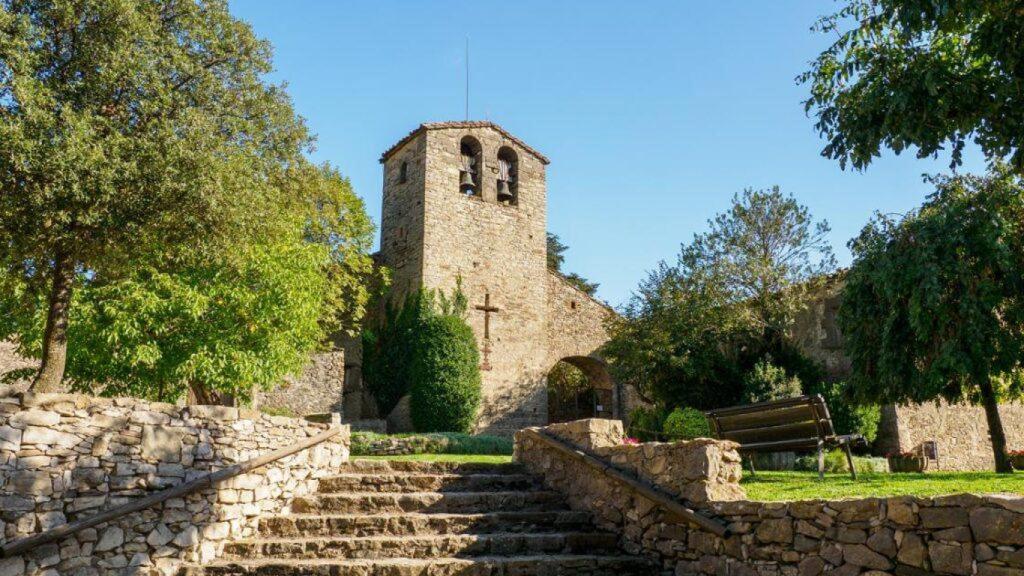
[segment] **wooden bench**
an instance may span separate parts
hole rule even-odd
[[[812,395],[713,410],[706,413],[712,432],[716,438],[735,441],[740,445],[739,451],[743,454],[817,450],[819,477],[824,478],[824,456],[826,447],[839,446],[845,451],[852,477],[857,479],[850,446],[866,444],[865,440],[860,434],[839,435],[835,433],[828,409],[821,395]],[[751,458],[747,458],[752,474],[756,472]]]

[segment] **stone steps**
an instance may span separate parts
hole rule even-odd
[[[220,560],[201,566],[194,565],[185,567],[180,576],[257,576],[288,575],[347,576],[647,576],[658,573],[645,561],[634,556],[568,555],[556,555],[546,554],[533,556],[461,558],[346,560],[303,560],[271,559],[238,561]]]
[[[256,559],[267,558],[290,559],[351,559],[428,558],[586,553],[596,555],[616,552],[617,539],[613,534],[576,532],[539,534],[509,533],[412,536],[330,537],[272,539],[258,539],[228,543],[224,549],[225,559]]]
[[[208,564],[185,566],[180,576],[279,575],[384,576],[620,576],[657,574],[661,572],[643,559],[620,552],[616,535],[596,531],[588,514],[570,510],[561,494],[543,489],[540,482],[515,464],[488,464],[355,460],[341,467],[337,476],[321,480],[319,493],[294,499],[289,514],[261,518],[255,538],[225,543],[222,558]]]
[[[320,494],[310,497],[296,498],[292,504],[292,511],[302,513],[331,513],[335,514],[417,512],[452,513],[478,513],[494,511],[527,511],[562,510],[567,508],[562,496],[558,492],[535,490],[531,491],[486,492],[359,493],[360,492]]]
[[[320,491],[325,492],[457,492],[518,491],[538,488],[535,479],[525,474],[426,474],[420,473],[377,475],[350,473],[324,479],[320,483]]]
[[[296,514],[261,518],[259,530],[261,535],[269,537],[348,535],[352,536],[411,535],[474,534],[521,532],[541,533],[581,531],[591,527],[590,516],[584,512],[570,511],[519,511],[491,512],[479,514],[418,513],[372,514]]]

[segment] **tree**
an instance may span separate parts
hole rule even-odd
[[[1015,1],[960,2],[951,0],[848,0],[841,10],[820,20],[815,29],[838,37],[797,80],[810,85],[810,95],[804,106],[817,117],[816,127],[827,142],[822,155],[863,170],[886,146],[897,153],[916,145],[918,157],[934,156],[949,147],[953,166],[960,165],[966,141],[976,142],[990,159],[1008,159],[1019,173],[1024,171],[1024,119],[1019,112],[1024,106],[1024,93],[1019,89],[1024,78],[1024,47],[1019,40],[1024,30],[1024,13]]]
[[[547,268],[557,273],[570,284],[589,295],[593,297],[600,284],[589,281],[585,278],[576,273],[564,274],[561,269],[565,259],[564,253],[568,250],[568,246],[562,243],[559,237],[555,234],[547,232]]]
[[[685,406],[708,409],[737,403],[741,398],[744,375],[769,354],[788,372],[806,384],[818,381],[821,373],[786,340],[785,334],[795,315],[813,298],[824,274],[834,269],[834,259],[827,241],[828,223],[813,221],[805,207],[775,189],[757,191],[749,189],[734,197],[732,208],[709,222],[710,230],[683,247],[674,267],[663,263],[642,283],[621,316],[609,320],[610,340],[603,350],[617,379],[633,385],[646,399],[667,406]]]
[[[249,27],[231,16],[226,1],[116,0],[46,0],[42,1],[0,0],[0,237],[0,266],[21,277],[28,302],[42,301],[46,310],[39,369],[32,386],[38,390],[51,390],[61,383],[67,358],[68,324],[75,290],[85,278],[126,278],[139,258],[153,261],[184,247],[193,252],[198,245],[229,245],[239,237],[274,238],[279,234],[277,213],[291,203],[293,169],[310,140],[302,120],[295,114],[282,87],[268,84],[263,77],[272,70],[269,44],[255,37]]]
[[[755,403],[789,398],[800,396],[802,392],[802,388],[800,379],[787,373],[785,369],[772,363],[772,358],[770,354],[763,359],[758,361],[744,377],[744,389],[742,401],[746,403]]]
[[[350,332],[356,327],[368,296],[365,280],[373,264],[368,254],[373,232],[361,201],[333,168],[307,166],[303,180],[309,199],[309,212],[295,212],[291,232],[265,244],[239,244],[223,255],[208,251],[180,252],[174,259],[136,260],[132,272],[112,280],[97,277],[79,279],[70,315],[66,372],[74,389],[109,395],[128,395],[170,402],[178,401],[187,390],[199,403],[214,404],[227,397],[247,402],[255,389],[267,389],[302,369],[311,354],[332,332]],[[44,295],[36,294],[37,305],[24,305],[25,288],[20,276],[7,276],[0,304],[0,334],[16,334],[23,347],[37,353],[41,348],[45,319]]]
[[[720,285],[725,299],[743,311],[749,324],[763,332],[766,341],[780,340],[796,314],[804,308],[810,296],[818,291],[836,265],[827,237],[830,230],[827,221],[814,221],[806,207],[799,204],[792,195],[784,195],[777,186],[766,190],[747,189],[734,197],[731,208],[708,222],[711,230],[695,237],[693,242],[682,250],[679,263],[683,269]]]
[[[1022,389],[1020,374],[1024,343],[1024,243],[1024,185],[1009,168],[998,164],[988,176],[930,177],[937,189],[921,207],[901,219],[879,215],[849,244],[854,256],[838,317],[854,370],[849,390],[854,399],[886,403],[923,402],[943,398],[951,402],[965,400],[980,402],[984,407],[998,473],[1012,471],[1006,452],[1006,440],[998,409],[999,400],[1020,396]]]

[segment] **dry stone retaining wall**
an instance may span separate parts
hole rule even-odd
[[[516,458],[534,472],[543,475],[547,485],[567,495],[572,507],[592,512],[599,527],[620,533],[621,545],[629,552],[651,555],[677,574],[702,574],[756,576],[870,575],[874,576],[931,574],[997,576],[1024,576],[1024,497],[963,495],[935,498],[896,497],[834,501],[756,502],[743,499],[732,445],[710,440],[622,447],[621,428],[584,420],[541,429],[613,462],[662,488],[681,496],[701,512],[726,524],[732,534],[723,538],[672,517],[633,490],[568,457],[524,432],[516,436]]]
[[[325,430],[325,426],[291,418],[269,416],[242,409],[212,406],[184,407],[125,398],[107,399],[65,394],[0,394],[0,542],[10,542],[77,519],[289,445]],[[183,561],[206,561],[219,555],[226,540],[253,536],[259,515],[286,511],[292,498],[315,492],[319,480],[348,460],[348,427],[341,434],[317,446],[181,499],[174,499],[93,529],[86,529],[58,543],[40,546],[22,556],[0,561],[0,576],[72,574],[78,575],[171,573]]]

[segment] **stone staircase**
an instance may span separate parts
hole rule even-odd
[[[640,557],[626,555],[618,549],[616,535],[596,531],[587,514],[570,510],[560,494],[544,490],[540,483],[515,464],[497,465],[355,460],[346,465],[338,476],[321,481],[319,494],[293,501],[291,514],[261,518],[258,538],[227,543],[222,559],[200,566],[189,566],[182,570],[183,576],[318,574],[336,576],[627,576],[657,574],[659,570]]]

